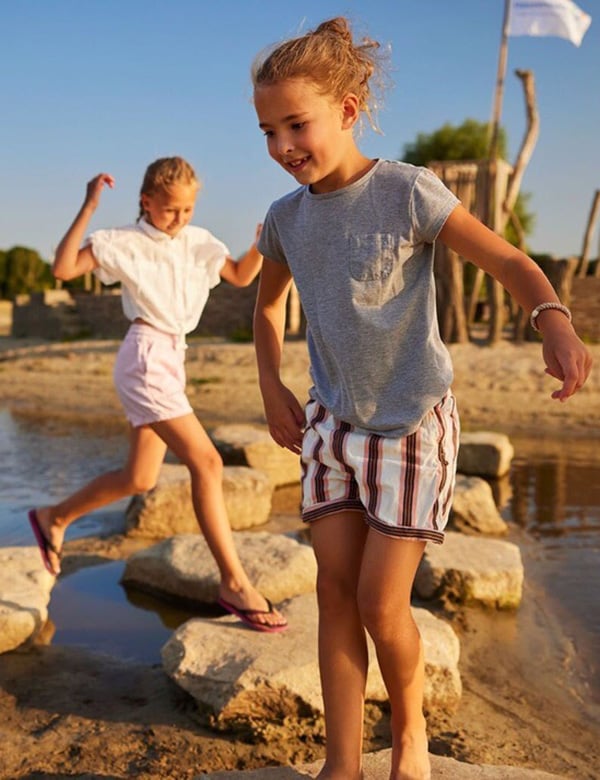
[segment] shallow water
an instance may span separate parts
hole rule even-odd
[[[525,530],[533,542],[525,547],[535,573],[536,583],[554,603],[557,615],[577,638],[583,649],[586,643],[596,651],[593,658],[595,675],[600,673],[598,651],[600,644],[600,600],[598,596],[600,584],[600,442],[576,440],[556,442],[518,440],[513,440],[516,452],[510,477],[512,496],[504,516]]]
[[[577,695],[584,705],[600,706],[600,601],[597,595],[600,589],[600,448],[597,441],[512,439],[516,452],[510,476],[493,486],[503,517],[511,523],[510,540],[519,544],[525,567],[526,581],[523,603],[518,612],[493,616],[495,639],[529,680],[543,684],[555,672],[557,686]],[[13,415],[0,410],[0,546],[34,544],[26,517],[28,508],[58,500],[101,471],[120,466],[127,449],[125,434],[92,430],[68,430],[51,422],[42,423]],[[194,614],[119,585],[124,562],[113,562],[85,568],[59,579],[53,591],[49,610],[55,644],[84,646],[98,651],[147,663],[160,663],[160,649],[174,629]],[[68,530],[67,539],[96,534],[109,523],[119,525],[127,500],[82,519]]]
[[[516,453],[509,477],[509,498],[502,513],[513,529],[509,537],[520,546],[525,570],[525,585],[522,605],[516,614],[517,624],[526,629],[527,636],[518,636],[514,644],[515,656],[520,659],[526,678],[541,684],[555,675],[553,683],[579,698],[588,714],[600,722],[600,600],[598,596],[600,585],[600,449],[598,440],[549,440],[512,438]]]

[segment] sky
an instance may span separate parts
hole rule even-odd
[[[264,47],[313,28],[328,17],[347,15],[359,35],[365,34],[389,48],[391,82],[378,118],[382,135],[365,128],[358,145],[367,156],[401,159],[405,145],[447,123],[459,125],[469,117],[485,123],[491,118],[505,0],[299,0],[288,2],[261,0],[0,0],[0,107],[0,250],[19,245],[33,248],[48,260],[82,203],[86,182],[101,170],[115,175],[116,188],[105,193],[89,230],[131,223],[136,218],[139,190],[146,166],[158,157],[180,155],[190,160],[203,184],[194,219],[224,241],[236,257],[247,248],[271,201],[296,187],[296,182],[268,157],[252,104],[250,64]],[[510,37],[502,119],[509,141],[509,162],[514,162],[526,128],[524,95],[515,68],[534,72],[541,133],[521,186],[531,196],[529,207],[536,216],[536,227],[529,239],[530,251],[564,256],[580,254],[591,203],[600,178],[600,0],[579,0],[578,5],[593,18],[580,48],[558,37]],[[598,253],[597,229],[591,255]]]

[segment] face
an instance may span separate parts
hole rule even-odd
[[[355,173],[358,158],[363,159],[355,145],[352,130],[359,114],[356,97],[350,94],[341,101],[334,101],[331,97],[319,93],[314,84],[304,79],[294,79],[267,85],[258,85],[253,96],[260,127],[265,133],[269,155],[301,184],[310,186],[313,192],[329,192],[344,186]]]
[[[174,184],[167,190],[158,190],[151,194],[141,194],[142,207],[146,213],[146,219],[156,228],[173,237],[192,220],[198,189],[197,184]]]

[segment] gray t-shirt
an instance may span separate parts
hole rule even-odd
[[[433,243],[458,200],[430,170],[399,162],[380,160],[359,180],[342,189],[326,194],[313,194],[305,185],[271,204],[257,245],[266,258],[288,264],[297,287],[308,325],[307,336],[313,386],[310,394],[335,416],[362,430],[388,436],[406,436],[417,428],[424,415],[443,397],[453,380],[451,358],[440,337],[436,318],[433,267]]]

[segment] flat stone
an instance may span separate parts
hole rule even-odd
[[[415,578],[415,589],[420,597],[426,599],[444,597],[465,604],[476,604],[498,608],[516,608],[521,602],[524,573],[519,547],[514,544],[500,540],[469,536],[454,532],[447,532],[444,545],[431,544],[427,546]]]
[[[224,463],[231,465],[242,465],[261,470],[266,473],[274,487],[295,483],[300,480],[301,470],[299,456],[275,443],[267,430],[244,424],[230,424],[220,426],[212,431],[211,439],[220,453]]]
[[[463,474],[494,478],[502,476],[508,472],[514,455],[514,448],[506,434],[486,431],[480,431],[471,433],[461,432],[457,466],[458,472]]]
[[[203,706],[209,708],[221,726],[246,720],[278,720],[290,715],[305,716],[307,712],[322,713],[322,700],[319,679],[317,647],[317,606],[315,593],[293,598],[284,609],[289,625],[288,631],[276,634],[264,634],[245,627],[233,616],[215,620],[193,619],[180,626],[162,649],[163,665],[167,674]],[[415,609],[414,614],[423,639],[426,676],[424,697],[426,710],[454,710],[458,704],[462,692],[458,666],[460,648],[458,639],[449,625],[424,609]],[[373,644],[369,638],[369,667],[366,698],[375,701],[387,701],[387,693],[378,667]]]
[[[500,766],[464,763],[451,758],[430,754],[432,777],[436,780],[567,780],[564,776],[548,773],[540,770],[504,765]],[[195,780],[304,780],[317,777],[325,761],[321,760],[316,762],[292,767],[267,767],[259,769],[243,771],[222,771],[200,774]],[[364,780],[384,780],[388,777],[391,758],[391,748],[363,755]]]
[[[453,528],[466,534],[478,534],[501,535],[507,533],[508,527],[498,510],[491,487],[487,481],[479,477],[458,474],[456,478],[456,485],[452,505],[450,523]]]
[[[126,527],[128,535],[155,538],[165,538],[176,534],[197,533],[199,528],[192,502],[189,471],[185,466],[177,464],[163,464],[157,484],[153,490],[133,497],[126,511]],[[226,508],[231,527],[236,531],[264,524],[269,518],[273,488],[267,476],[260,470],[239,466],[225,466],[223,474],[223,490]]]
[[[176,535],[135,553],[127,561],[121,582],[151,593],[181,600],[188,604],[200,604],[215,603],[218,597],[219,574],[216,564],[203,536],[197,533]],[[285,535],[262,532],[234,532],[234,540],[241,561],[251,581],[263,595],[277,603],[296,595],[313,591],[316,579],[316,561],[311,547]]]
[[[0,584],[0,653],[11,651],[37,636],[43,628],[48,618],[47,607],[55,579],[44,567],[37,547],[0,547],[0,569],[2,573]]]

